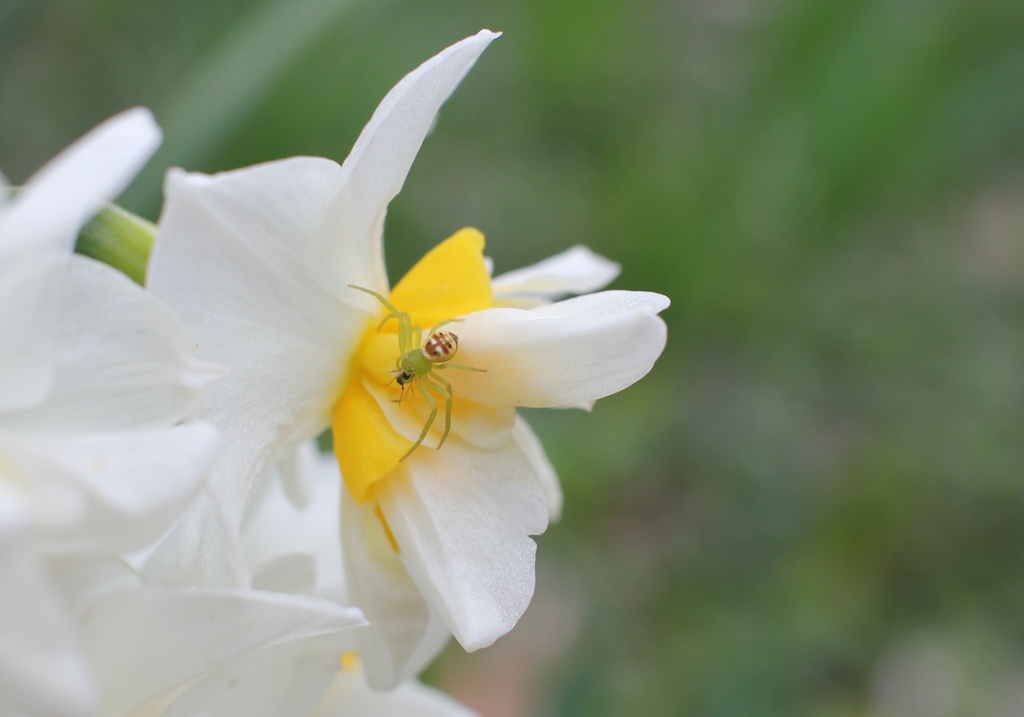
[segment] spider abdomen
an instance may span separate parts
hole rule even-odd
[[[424,356],[432,363],[442,363],[451,360],[457,352],[458,348],[458,337],[453,333],[448,331],[440,330],[432,333],[428,340],[423,344],[422,349]]]

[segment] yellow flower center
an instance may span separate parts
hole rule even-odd
[[[380,405],[378,396],[394,394],[389,400],[401,400],[398,408],[413,417],[428,416],[429,407],[420,390],[400,389],[392,373],[400,356],[397,320],[391,319],[378,328],[388,311],[383,306],[380,315],[370,322],[353,359],[347,384],[335,406],[333,418],[334,446],[344,480],[355,499],[361,503],[371,499],[373,486],[393,471],[414,442],[396,429]],[[424,340],[429,329],[443,321],[495,306],[489,275],[483,260],[484,236],[475,229],[463,229],[433,249],[414,266],[393,289],[388,299],[395,308],[410,315],[413,325],[423,328]],[[440,409],[433,429],[443,428],[445,396],[434,396]],[[452,397],[452,421],[462,408],[464,401]],[[458,334],[458,323],[444,327]],[[416,450],[428,450],[422,445]]]

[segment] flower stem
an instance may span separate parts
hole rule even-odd
[[[149,254],[156,236],[156,226],[146,220],[110,203],[81,228],[75,247],[76,252],[103,262],[121,271],[138,284],[143,285]]]

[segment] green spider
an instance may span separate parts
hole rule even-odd
[[[423,443],[437,416],[438,404],[431,391],[440,395],[445,400],[445,427],[436,449],[440,449],[451,431],[452,389],[450,383],[436,374],[437,370],[449,368],[481,372],[485,369],[450,363],[458,351],[458,336],[450,331],[440,329],[445,325],[463,320],[459,318],[446,319],[431,327],[424,344],[422,329],[412,324],[411,316],[407,313],[400,311],[379,293],[350,283],[349,287],[371,295],[383,304],[389,312],[378,325],[378,331],[393,317],[398,323],[398,340],[400,353],[391,372],[402,391],[396,402],[401,403],[406,386],[417,385],[432,410],[418,438],[412,446],[398,461],[403,461]]]

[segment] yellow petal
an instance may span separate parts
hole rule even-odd
[[[421,259],[392,290],[389,301],[397,308],[410,314],[414,322],[426,331],[441,321],[495,306],[495,302],[488,273],[483,258],[484,236],[473,228],[464,228],[437,246]]]
[[[374,398],[364,387],[357,377],[350,384],[335,407],[333,419],[334,448],[343,478],[349,490],[357,502],[365,502],[371,495],[373,485],[396,468],[400,459],[413,443],[397,433],[380,410]]]

